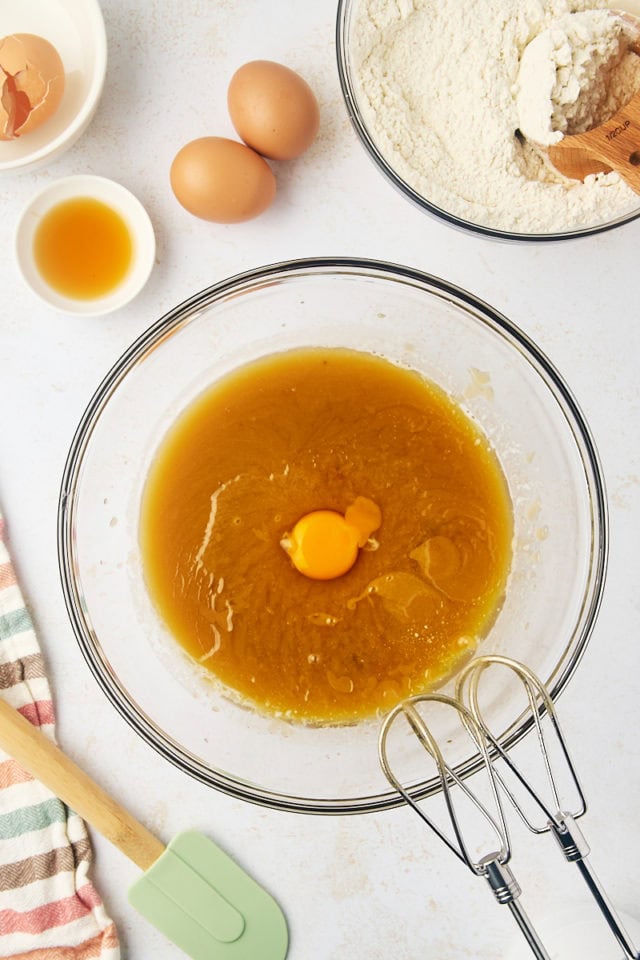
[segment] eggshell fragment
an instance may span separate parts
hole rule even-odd
[[[55,47],[48,41],[36,35],[19,33],[0,39],[0,140],[12,140],[35,130],[53,115],[61,103],[65,85],[65,76],[63,63]]]
[[[275,195],[276,181],[270,167],[262,157],[245,145],[226,138],[216,137],[203,137],[187,143],[174,158],[170,172],[170,181],[174,194],[182,206],[197,217],[221,223],[232,223],[245,221],[260,215],[271,203]]]
[[[228,107],[232,122],[240,137],[251,147],[268,158],[282,160],[294,159],[307,150],[316,137],[319,126],[319,109],[315,95],[304,79],[290,68],[272,61],[258,60],[250,62],[239,68],[233,76],[228,89]]]

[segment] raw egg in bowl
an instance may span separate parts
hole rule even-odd
[[[559,695],[580,660],[595,621],[604,581],[607,534],[605,495],[596,450],[580,409],[554,366],[513,323],[463,289],[409,268],[362,259],[297,260],[256,269],[206,289],[158,320],[127,351],[98,388],[78,428],[64,471],[59,509],[59,554],[65,601],[82,650],[104,692],[144,739],[179,768],[227,793],[273,807],[306,812],[340,813],[379,810],[398,804],[377,764],[378,717],[405,695],[449,685],[457,670],[474,652],[500,652],[526,662]],[[491,710],[507,745],[529,729],[509,689],[495,689]],[[478,760],[452,730],[443,729],[461,773],[471,773]],[[438,782],[416,778],[415,795],[434,792]]]

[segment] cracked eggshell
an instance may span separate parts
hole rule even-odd
[[[39,127],[55,113],[62,100],[65,84],[65,75],[63,63],[56,49],[50,42],[36,35],[18,33],[0,39],[0,140],[12,140],[22,136]]]

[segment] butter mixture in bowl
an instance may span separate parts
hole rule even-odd
[[[432,688],[473,652],[493,622],[503,598],[511,555],[512,517],[505,479],[486,439],[455,403],[415,374],[362,352],[313,348],[272,355],[238,370],[198,398],[168,433],[152,465],[143,500],[142,545],[147,581],[157,606],[179,642],[236,696],[266,711],[309,722],[349,722],[373,715],[407,696]],[[298,518],[318,518],[317,544],[302,537],[303,562],[291,563],[283,547],[283,531],[299,529]],[[342,564],[344,546],[333,538],[332,516],[342,520],[353,518],[353,549]],[[368,527],[362,505],[379,509]],[[355,542],[365,519],[361,551]]]
[[[602,591],[606,553],[606,513],[598,460],[585,421],[559,374],[531,341],[504,317],[465,291],[409,268],[369,261],[326,258],[269,265],[209,287],[156,322],[126,352],[99,387],[77,431],[64,473],[59,511],[59,552],[65,597],[81,648],[104,691],[141,736],[181,769],[231,794],[279,808],[309,812],[357,812],[397,804],[376,760],[379,716],[410,691],[450,687],[450,676],[476,650],[503,653],[529,663],[557,697],[574,670],[592,629]],[[495,727],[511,742],[526,733],[526,724],[508,691],[496,690],[491,709]],[[467,739],[443,729],[462,773],[474,768]],[[419,785],[425,793],[437,789],[435,779]]]
[[[381,170],[402,192],[421,207],[459,226],[506,239],[554,239],[575,236],[620,224],[640,214],[640,199],[617,173],[598,174],[581,181],[566,178],[555,169],[533,138],[523,135],[522,126],[549,131],[553,112],[558,135],[597,125],[640,90],[640,57],[630,49],[630,32],[612,28],[605,3],[595,0],[546,0],[527,4],[514,0],[417,0],[405,4],[384,0],[340,0],[338,14],[338,63],[343,91],[356,131]]]

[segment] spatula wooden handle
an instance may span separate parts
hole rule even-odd
[[[165,845],[115,801],[53,743],[11,706],[0,698],[0,747],[72,809],[86,820],[143,870],[147,870],[165,850]]]

